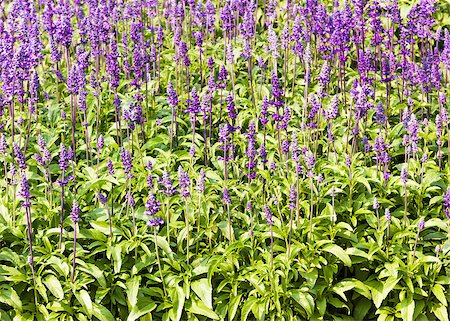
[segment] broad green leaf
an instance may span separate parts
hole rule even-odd
[[[173,301],[173,306],[175,314],[175,321],[179,321],[181,318],[184,306],[185,301],[185,297],[184,293],[183,288],[177,285],[175,289]]]
[[[89,263],[81,262],[77,261],[79,265],[78,269],[84,272],[93,276],[99,283],[101,287],[106,288],[107,288],[107,284],[103,271],[99,269],[96,265]]]
[[[139,299],[138,299],[137,303],[132,309],[127,319],[127,321],[133,321],[137,320],[142,316],[154,310],[157,306],[155,302],[147,298],[143,297]]]
[[[137,301],[138,292],[140,283],[140,276],[134,276],[127,280],[126,285],[126,290],[128,303],[130,307],[134,307],[136,305]]]
[[[85,310],[90,319],[91,318],[93,313],[93,307],[91,298],[89,294],[86,290],[83,289],[78,292],[75,292],[75,296],[76,296],[78,301],[79,301]]]
[[[315,305],[314,303],[314,299],[309,293],[301,291],[302,290],[296,289],[298,290],[292,290],[291,292],[291,296],[306,312],[309,318],[311,316],[314,310]]]
[[[209,282],[207,278],[202,278],[204,279],[197,280],[192,282],[191,285],[192,290],[193,290],[205,305],[206,306],[211,309],[213,308],[212,303],[212,287]]]
[[[412,297],[412,295],[410,296],[408,295],[407,297],[400,302],[400,308],[403,321],[413,321],[414,311],[415,307],[415,303]]]
[[[116,321],[115,319],[109,310],[105,307],[104,306],[97,303],[93,302],[93,315],[101,321]]]
[[[4,311],[0,309],[0,320],[5,321],[11,321],[11,320],[8,314]]]
[[[432,309],[433,312],[439,321],[449,321],[449,316],[447,307],[440,303],[435,305],[434,306]]]
[[[249,314],[253,306],[253,305],[257,303],[257,298],[252,296],[246,300],[242,308],[241,313],[241,321],[247,321],[248,314]]]
[[[112,256],[114,263],[114,271],[116,274],[120,272],[122,264],[121,248],[122,248],[120,244],[116,244],[112,249]]]
[[[372,281],[369,286],[371,290],[373,301],[377,309],[378,308],[380,307],[382,302],[387,296],[399,281],[401,279],[399,278],[395,278],[391,276],[391,277],[387,278],[386,281],[382,282],[378,281]]]
[[[349,256],[341,247],[336,244],[326,244],[322,249],[323,251],[328,252],[334,255],[342,261],[346,266],[350,267],[352,264],[351,260]]]
[[[441,284],[434,284],[434,285],[431,289],[433,293],[440,302],[445,306],[447,306],[447,300],[445,295],[444,290]]]
[[[15,310],[22,311],[22,302],[20,298],[17,294],[15,290],[13,288],[9,287],[10,288],[0,288],[0,302],[1,302],[10,306],[14,308]]]
[[[236,296],[233,296],[229,302],[228,307],[228,320],[231,321],[233,320],[235,316],[242,298],[242,294],[240,294]]]
[[[212,310],[213,309],[208,307],[201,301],[199,301],[195,299],[192,300],[192,305],[189,309],[190,312],[196,314],[202,315],[214,320],[220,319],[218,315]]]
[[[43,282],[54,296],[59,300],[62,300],[64,297],[64,292],[63,290],[60,282],[53,274],[49,274],[44,280]]]

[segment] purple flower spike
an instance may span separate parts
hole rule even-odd
[[[181,166],[178,169],[178,176],[180,188],[180,193],[182,197],[186,198],[190,196],[190,194],[189,187],[191,183],[188,175]]]
[[[103,194],[99,192],[98,193],[97,195],[99,200],[102,205],[103,203],[103,205],[107,203],[108,201],[107,197]]]
[[[13,152],[20,169],[24,171],[27,167],[26,163],[25,158],[20,148],[17,144],[14,144],[13,147]]]
[[[27,180],[25,175],[22,175],[20,179],[20,188],[17,194],[19,196],[23,198],[22,207],[29,208],[31,207],[31,203],[30,200],[31,196],[30,192],[30,188],[28,180]]]
[[[80,210],[78,202],[75,200],[74,200],[72,205],[72,209],[70,217],[73,223],[75,224],[79,222],[80,218]]]
[[[223,196],[222,200],[224,204],[231,204],[231,199],[230,194],[227,188],[224,188],[223,192]]]
[[[420,219],[417,226],[418,230],[419,231],[423,230],[425,226],[425,222],[424,218],[420,218]]]
[[[266,204],[264,207],[264,212],[266,220],[266,223],[269,225],[273,225],[274,221],[273,220],[273,214],[269,207]]]

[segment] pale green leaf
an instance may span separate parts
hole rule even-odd
[[[58,300],[62,300],[64,297],[64,292],[61,285],[60,281],[52,274],[49,274],[44,280],[43,282],[50,291]]]
[[[192,282],[191,285],[192,290],[194,291],[201,300],[208,308],[212,309],[212,287],[207,278],[203,278]]]
[[[352,262],[349,256],[341,247],[336,244],[326,244],[322,249],[323,251],[328,252],[334,255],[342,261],[346,266],[350,267],[352,264]]]

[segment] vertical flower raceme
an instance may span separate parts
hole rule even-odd
[[[191,184],[190,179],[187,172],[180,166],[178,169],[178,175],[180,190],[180,195],[185,198],[189,197],[190,195],[190,193],[189,188]]]
[[[128,179],[134,178],[133,177],[132,170],[133,166],[132,161],[132,157],[129,151],[124,147],[122,147],[121,152],[121,158],[124,169],[125,174],[126,172],[127,178]]]
[[[158,226],[164,223],[164,221],[159,217],[157,215],[161,208],[161,203],[157,200],[155,195],[151,192],[149,192],[145,206],[145,214],[149,217],[147,223],[148,226]]]

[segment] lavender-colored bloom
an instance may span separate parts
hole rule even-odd
[[[332,99],[328,110],[325,113],[325,118],[329,120],[330,119],[336,119],[339,113],[338,108],[339,101],[337,95],[334,95]]]
[[[98,200],[99,198],[100,203],[104,205],[105,204],[109,201],[108,200],[106,196],[100,192],[97,193]]]
[[[14,144],[13,147],[13,151],[14,155],[19,167],[21,170],[25,170],[27,167],[26,163],[25,158],[20,148],[17,144]]]
[[[75,200],[74,200],[72,205],[72,209],[71,212],[70,217],[73,223],[76,224],[79,222],[80,218],[80,210],[78,202]]]
[[[425,222],[424,218],[420,218],[420,219],[417,226],[418,230],[419,231],[423,230],[425,226]]]
[[[391,219],[391,213],[389,209],[387,207],[385,210],[385,220],[389,222]]]
[[[59,154],[59,161],[58,163],[61,170],[64,171],[68,169],[69,165],[68,160],[69,162],[69,156],[65,146],[62,142],[60,145]]]
[[[266,223],[269,225],[273,225],[274,221],[273,220],[273,214],[269,207],[266,205],[264,205],[264,214],[266,219]]]
[[[348,155],[346,155],[346,157],[345,162],[348,168],[350,168],[352,163],[351,157]]]
[[[373,201],[373,209],[379,209],[380,207],[380,205],[376,197],[375,197]]]
[[[30,198],[31,198],[29,182],[24,174],[20,176],[20,188],[18,192],[17,191],[17,195],[23,198],[22,207],[29,208],[31,205]]]
[[[131,179],[132,177],[133,179],[132,169],[133,165],[132,162],[132,158],[130,152],[124,147],[122,147],[121,152],[121,158],[125,173],[127,174],[127,178]]]
[[[400,176],[400,178],[403,184],[406,184],[408,180],[408,173],[406,169],[407,168],[402,168]]]
[[[223,191],[223,196],[222,200],[224,204],[228,205],[231,204],[231,199],[229,191],[227,188],[224,188]]]
[[[0,154],[5,154],[8,147],[6,139],[4,135],[2,134],[0,137]]]
[[[114,165],[111,159],[109,158],[108,157],[107,166],[107,170],[109,175],[112,176],[115,174]]]
[[[387,117],[385,114],[384,108],[382,103],[380,101],[377,106],[375,116],[375,120],[378,124],[382,125],[387,121]]]
[[[273,161],[272,161],[269,166],[269,168],[271,171],[275,171],[277,168],[277,164]]]
[[[126,197],[127,203],[129,207],[134,208],[136,204],[135,201],[135,200],[131,192],[128,192],[126,195]]]
[[[450,187],[448,187],[446,193],[443,198],[443,203],[444,207],[449,208],[450,208]]]
[[[100,135],[97,141],[97,148],[100,152],[104,147],[104,137],[101,135]]]
[[[312,170],[314,168],[315,162],[316,162],[315,157],[313,153],[309,151],[307,151],[304,157],[306,165],[308,168],[308,169]]]
[[[269,102],[267,97],[266,95],[263,99],[262,103],[261,108],[260,118],[259,119],[262,125],[266,126],[269,120],[268,117],[268,110]]]
[[[296,208],[297,191],[296,184],[292,184],[290,190],[289,197],[289,201],[288,208],[292,210]]]
[[[256,129],[254,121],[251,121],[248,130],[246,134],[247,140],[247,148],[245,152],[248,158],[247,169],[248,167],[249,172],[248,174],[250,179],[254,179],[256,177],[256,173],[253,170],[257,165],[256,157],[257,153],[256,146]]]
[[[196,188],[199,193],[203,193],[205,189],[205,172],[203,168],[199,170],[201,171],[200,172],[199,177],[197,181],[197,185]]]
[[[227,103],[228,117],[232,120],[236,118],[237,114],[235,108],[235,106],[233,97],[230,92],[227,98]]]
[[[148,226],[157,226],[162,224],[165,222],[160,218],[155,215],[160,211],[161,205],[161,203],[157,200],[155,195],[154,194],[150,192],[147,199],[145,206],[146,209],[145,214],[149,216],[149,219],[147,223]]]
[[[172,84],[172,82],[169,82],[167,89],[167,93],[168,97],[167,99],[170,105],[173,107],[177,106],[179,101],[178,100],[178,96]]]
[[[183,167],[179,166],[178,171],[178,176],[180,189],[180,193],[182,197],[186,198],[190,196],[189,186],[191,185],[190,179],[188,173],[185,171],[184,171]]]
[[[271,54],[273,58],[277,58],[279,57],[278,46],[279,46],[278,42],[278,38],[276,33],[273,29],[273,25],[269,25],[268,32],[268,37],[269,49]]]
[[[167,170],[164,170],[162,176],[162,177],[157,179],[158,183],[164,187],[163,191],[166,196],[171,196],[176,193],[176,191],[173,186],[171,181],[170,176]]]

